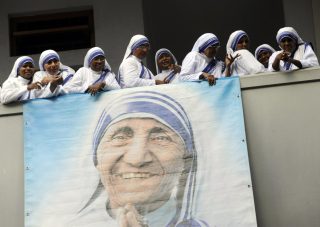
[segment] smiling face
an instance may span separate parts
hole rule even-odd
[[[280,44],[281,49],[283,49],[285,51],[292,53],[295,49],[297,44],[296,44],[295,40],[292,39],[288,37],[285,37],[281,39]]]
[[[172,64],[174,64],[173,60],[170,54],[168,53],[165,53],[161,54],[158,58],[157,62],[158,66],[161,70],[166,70],[170,68],[168,67]]]
[[[100,56],[96,56],[92,61],[91,60],[90,67],[93,71],[100,72],[104,69],[105,65],[105,57],[101,55]]]
[[[272,52],[271,51],[263,50],[265,51],[261,51],[257,57],[258,57],[258,61],[265,66],[266,69],[268,67],[269,59],[272,54]]]
[[[34,70],[34,65],[30,62],[26,62],[26,63],[22,65],[19,69],[19,73],[18,74],[25,79],[30,80],[31,80],[34,74],[35,68]]]
[[[44,64],[44,68],[46,72],[50,75],[57,75],[59,71],[60,67],[60,61],[57,59],[52,59],[50,60],[46,63]]]
[[[185,146],[181,138],[171,129],[156,120],[149,118],[128,118],[115,123],[108,128],[99,145],[97,151],[97,168],[100,174],[101,180],[108,194],[110,202],[110,207],[114,209],[119,207],[123,207],[127,204],[132,204],[138,209],[147,205],[149,211],[155,210],[168,200],[171,194],[173,189],[178,183],[185,164],[184,163]]]
[[[248,36],[244,35],[239,41],[237,44],[236,49],[236,50],[247,49],[249,48],[249,40]]]

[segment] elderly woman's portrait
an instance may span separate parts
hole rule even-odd
[[[251,184],[250,175],[242,175],[243,170],[249,171],[247,165],[235,166],[241,155],[246,160],[245,153],[237,154],[230,150],[234,142],[226,143],[227,137],[213,134],[215,130],[222,129],[210,121],[220,119],[209,109],[206,114],[199,115],[199,111],[203,111],[207,108],[212,108],[214,104],[207,102],[197,104],[197,111],[191,111],[195,106],[187,106],[191,99],[187,100],[180,94],[176,95],[174,90],[166,92],[149,88],[137,88],[120,93],[116,91],[110,95],[102,94],[101,101],[96,107],[96,114],[86,118],[90,119],[90,129],[81,136],[83,141],[78,141],[78,149],[73,148],[67,156],[69,160],[61,161],[61,166],[66,166],[64,174],[59,174],[54,185],[39,203],[38,210],[31,219],[40,223],[33,226],[89,226],[142,227],[175,226],[179,227],[196,226],[216,226],[237,223],[236,218],[225,219],[223,215],[246,215],[250,218],[237,226],[256,226],[252,193],[252,189],[247,186]],[[180,91],[195,90],[195,93],[202,93],[204,89],[195,88],[203,85],[195,84],[195,87],[179,85]],[[245,212],[230,203],[244,203],[252,213]],[[235,179],[243,181],[241,184],[235,185]],[[80,127],[75,119],[74,124]],[[231,124],[227,121],[221,124]]]

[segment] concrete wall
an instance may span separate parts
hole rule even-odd
[[[315,48],[315,53],[316,51],[318,58],[320,55],[320,4],[319,0],[282,0],[283,4],[285,20],[285,25],[290,26],[295,28],[303,40],[306,41],[312,42]]]
[[[129,1],[123,0],[111,1],[113,0],[67,0],[69,1],[59,0],[52,1],[46,0],[36,0],[27,3],[17,0],[1,1],[0,14],[0,25],[1,29],[0,42],[0,85],[7,78],[17,57],[10,57],[9,44],[9,37],[8,33],[9,29],[8,14],[14,14],[27,13],[51,10],[55,10],[87,6],[92,6],[94,11],[95,35],[96,46],[100,46],[106,53],[107,59],[113,70],[117,72],[119,66],[122,60],[127,45],[132,35],[137,34],[144,33],[142,10],[142,0]],[[80,50],[64,51],[59,52],[62,62],[67,65],[82,65],[87,49],[78,49]],[[38,63],[39,54],[30,56]]]
[[[293,72],[281,73],[270,73],[244,77],[240,78],[248,148],[257,217],[259,227],[305,226],[312,227],[320,226],[320,180],[319,176],[320,168],[319,162],[320,158],[320,142],[319,138],[320,132],[320,108],[319,104],[320,90],[320,68],[313,68]],[[23,178],[23,134],[22,107],[18,105],[12,105],[8,106],[0,105],[0,143],[1,147],[0,156],[0,226],[17,227],[23,226],[24,213]]]

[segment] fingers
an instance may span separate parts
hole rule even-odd
[[[216,84],[216,80],[214,76],[212,75],[210,75],[207,77],[209,85],[212,86]]]
[[[145,227],[147,226],[144,222],[143,218],[137,211],[133,205],[129,204],[128,204],[123,208],[119,208],[117,213],[117,217],[118,223],[120,227]]]

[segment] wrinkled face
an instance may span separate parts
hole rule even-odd
[[[183,140],[172,130],[163,124],[151,118],[128,118],[115,123],[108,128],[99,145],[97,151],[97,168],[100,174],[101,180],[108,194],[111,208],[115,208],[122,207],[129,203],[137,207],[142,207],[147,205],[156,209],[169,199],[173,189],[178,183],[184,167],[184,156],[185,152]]]
[[[272,52],[270,51],[261,51],[258,56],[258,61],[262,64],[267,68],[269,61],[269,59],[272,54]]]
[[[91,61],[90,66],[90,67],[93,71],[100,72],[104,69],[105,65],[105,57],[103,56],[97,56]]]
[[[246,35],[242,37],[237,44],[236,49],[236,50],[247,49],[249,48],[249,40],[248,35],[247,37]]]
[[[59,71],[60,65],[60,61],[57,59],[51,59],[53,60],[49,60],[45,65],[44,63],[44,68],[46,72],[50,75],[57,75]]]
[[[170,54],[166,53],[162,53],[164,54],[161,54],[158,58],[157,62],[158,66],[161,70],[167,70],[171,64],[174,64],[173,60]]]
[[[133,51],[133,55],[140,59],[141,59],[145,58],[150,49],[150,45],[149,44],[145,44],[143,45],[142,45],[137,48]]]
[[[295,49],[297,44],[296,44],[295,40],[292,39],[288,37],[283,37],[285,38],[281,39],[280,44],[281,49],[283,49],[285,51],[292,53]]]
[[[30,62],[26,62],[26,63],[22,65],[19,69],[19,70],[18,74],[25,79],[30,80],[31,80],[34,74],[35,70],[34,65]]]
[[[206,48],[203,53],[209,58],[211,58],[215,57],[217,52],[219,48],[219,46],[215,45],[216,46],[211,46]]]

